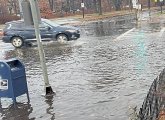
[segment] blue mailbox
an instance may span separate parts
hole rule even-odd
[[[27,85],[25,69],[24,65],[17,59],[14,58],[12,59],[1,61],[0,62],[0,98],[3,97],[12,98],[12,99],[15,105],[16,101],[16,97],[20,96],[21,95],[26,93],[27,94],[28,102],[30,101],[29,99],[29,95]]]

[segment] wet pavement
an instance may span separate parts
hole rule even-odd
[[[0,43],[0,59],[9,59],[15,57],[19,58],[25,65],[26,69],[29,92],[31,101],[29,105],[26,102],[27,100],[25,95],[18,97],[17,101],[19,101],[18,108],[14,108],[11,104],[12,100],[8,99],[2,98],[2,106],[0,119],[5,120],[127,120],[131,115],[132,108],[136,107],[140,108],[151,84],[156,77],[164,67],[165,63],[165,43],[164,39],[165,34],[164,21],[151,22],[148,20],[136,23],[133,17],[129,16],[115,18],[108,20],[96,22],[81,26],[81,38],[77,40],[62,44],[54,42],[44,44],[44,48],[45,52],[50,83],[56,94],[53,98],[49,97],[45,98],[43,95],[44,91],[44,85],[37,47],[24,48],[20,49],[15,49],[9,44]]]

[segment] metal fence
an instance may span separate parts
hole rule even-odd
[[[138,118],[140,119],[138,120],[159,120],[162,115],[165,115],[160,113],[165,112],[165,68],[160,74],[153,82],[145,99],[141,108],[140,109]]]

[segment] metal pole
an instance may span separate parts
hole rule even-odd
[[[161,15],[162,13],[162,2],[160,3],[161,5]]]
[[[150,17],[150,11],[151,13],[150,6],[150,2],[151,4],[150,0],[148,0],[148,4],[149,14]]]
[[[84,6],[82,6],[83,16],[84,19]],[[82,4],[84,5],[84,0],[82,0]]]
[[[39,6],[35,6],[38,4],[34,3],[38,1],[34,0],[30,0],[32,15],[34,24],[35,32],[36,37],[38,46],[39,53],[41,65],[43,71],[43,75],[45,84],[46,95],[50,94],[54,94],[54,93],[49,83],[47,71],[45,56],[41,40],[40,32],[39,27],[39,20],[38,16],[41,16],[37,14],[39,14],[37,11],[37,7]]]
[[[150,0],[148,0],[148,8],[150,11]]]
[[[137,7],[135,11],[136,17],[136,21],[138,21],[138,11]]]
[[[160,2],[161,11],[161,15],[163,11],[162,7],[163,5],[163,0],[158,1]]]
[[[132,12],[133,7],[132,0],[130,0],[129,3],[129,7],[131,10]]]

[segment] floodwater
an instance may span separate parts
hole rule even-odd
[[[63,44],[59,44],[55,42],[44,44],[45,54],[50,83],[51,86],[56,93],[55,97],[44,97],[44,85],[37,47],[24,48],[20,49],[15,49],[9,44],[0,43],[1,52],[0,57],[2,59],[9,59],[15,57],[19,58],[24,63],[26,70],[29,92],[31,102],[27,105],[27,99],[25,94],[17,98],[18,105],[15,109],[11,104],[13,100],[2,98],[2,105],[0,119],[5,120],[127,120],[133,117],[133,109],[141,107],[143,101],[152,82],[164,67],[165,63],[165,56],[164,25],[163,21],[152,22],[150,21],[143,21],[136,23],[131,16],[113,18],[110,20],[95,22],[80,26],[82,34],[80,39]]]

